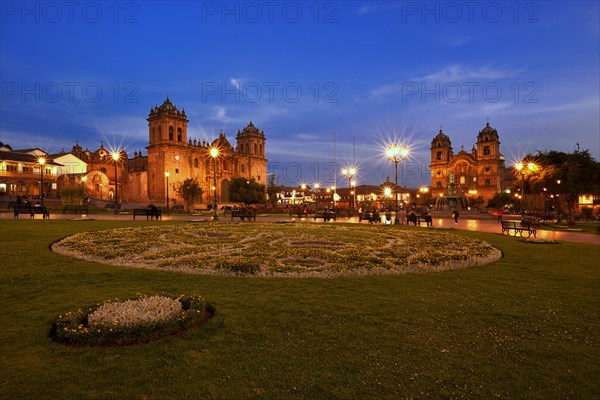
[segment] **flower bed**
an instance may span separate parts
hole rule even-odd
[[[55,251],[77,258],[123,266],[164,269],[192,273],[259,276],[335,276],[345,274],[373,274],[426,272],[469,267],[488,263],[501,259],[501,252],[483,241],[438,231],[409,230],[386,227],[360,225],[284,224],[186,224],[178,225],[115,229],[80,233],[65,239],[53,245]]]
[[[52,325],[51,337],[61,343],[77,346],[121,346],[142,343],[177,334],[188,328],[202,326],[216,311],[201,296],[151,296],[139,295],[134,298],[121,301],[120,299],[111,300],[95,306],[60,315]]]

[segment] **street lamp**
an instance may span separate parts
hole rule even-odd
[[[40,185],[40,194],[42,207],[44,207],[44,181],[43,183],[45,165],[47,160],[43,157],[38,158],[38,160],[40,167],[40,178],[41,176]]]
[[[166,202],[167,212],[169,209],[169,178],[170,174],[169,171],[167,171],[165,172],[166,184]]]
[[[342,168],[342,175],[346,177],[348,180],[348,184],[349,192],[351,191],[352,185],[352,179],[356,174],[356,168],[354,167],[350,167],[346,168]],[[355,199],[354,199],[352,208],[355,208]]]
[[[213,202],[213,221],[218,221],[217,205],[216,180],[217,168],[216,164],[216,160],[219,154],[219,152],[218,148],[214,147],[213,146],[210,150],[210,155],[213,159],[214,175],[214,181]]]
[[[319,199],[319,192],[320,184],[318,183],[316,183],[313,185],[314,189],[313,191],[316,191],[317,193],[315,201],[315,212],[318,211]]]
[[[85,202],[86,196],[86,187],[87,175],[86,177],[85,175],[81,177],[82,186],[83,192],[83,196]]]
[[[521,199],[522,197],[521,204],[521,214],[523,214],[525,210],[524,209],[525,194],[524,191],[525,169],[525,164],[522,162],[518,162],[514,164],[516,169],[521,175]],[[536,168],[537,167],[535,163],[531,162],[530,161],[527,165],[527,169],[531,172],[533,172]]]
[[[396,213],[395,217],[394,224],[400,224],[399,211],[398,185],[398,163],[402,160],[406,159],[408,155],[408,148],[404,145],[401,149],[396,143],[386,149],[386,154],[387,158],[395,164],[395,211]]]
[[[117,214],[119,213],[118,189],[118,171],[117,166],[120,156],[120,154],[116,151],[114,151],[111,155],[115,163],[115,200],[114,213]]]

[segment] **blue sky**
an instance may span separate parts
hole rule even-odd
[[[185,108],[189,118],[188,137],[212,140],[222,128],[233,143],[236,132],[251,121],[266,133],[269,171],[278,174],[279,183],[329,183],[333,180],[334,134],[337,165],[358,164],[358,183],[379,183],[393,174],[393,166],[383,156],[383,146],[392,142],[409,145],[411,154],[401,167],[400,182],[411,187],[429,183],[429,146],[441,126],[451,139],[455,152],[470,149],[487,120],[498,130],[507,164],[527,153],[552,149],[570,151],[578,144],[600,160],[600,49],[599,3],[595,1],[452,2],[372,1],[180,2],[36,2],[2,1],[0,11],[0,79],[1,83],[0,140],[16,148],[39,147],[50,152],[70,149],[77,139],[82,146],[96,149],[102,140],[108,146],[123,146],[131,154],[147,145],[147,115],[150,107],[161,104],[167,95],[180,108]]]

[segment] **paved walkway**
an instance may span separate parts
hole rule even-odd
[[[452,218],[439,217],[433,216],[433,228],[446,229],[452,228],[501,234],[501,229],[500,225],[495,218],[493,219],[470,218],[467,216],[459,218],[456,224]],[[593,244],[600,245],[600,236],[598,235],[570,232],[558,231],[538,230],[537,237],[554,240]],[[257,222],[287,222],[294,221],[302,223],[315,223],[312,217],[306,218],[291,218],[284,215],[280,217],[257,217]],[[113,214],[90,214],[89,219],[106,220],[132,220],[132,214],[115,215]],[[165,221],[174,220],[186,220],[190,221],[207,220],[212,219],[207,216],[179,215],[164,215],[161,219]],[[81,217],[73,214],[60,214],[56,213],[51,215],[51,219],[76,219]],[[338,222],[358,223],[358,217],[352,217],[350,218],[337,218]],[[13,213],[0,213],[0,219],[13,219]],[[219,222],[230,222],[232,218],[228,215],[221,215]],[[36,216],[36,220],[41,220],[40,216]],[[422,225],[420,229],[429,229]],[[136,217],[142,221],[144,217]],[[27,216],[20,216],[23,218]]]

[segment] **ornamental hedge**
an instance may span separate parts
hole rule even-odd
[[[158,295],[150,296],[139,294],[134,297],[122,300],[117,298],[89,307],[80,308],[75,311],[70,311],[58,316],[52,323],[50,337],[57,342],[74,346],[123,346],[150,342],[168,336],[176,335],[190,328],[199,327],[206,323],[216,312],[215,308],[202,297],[197,295]],[[181,304],[179,310],[173,310],[173,302]]]

